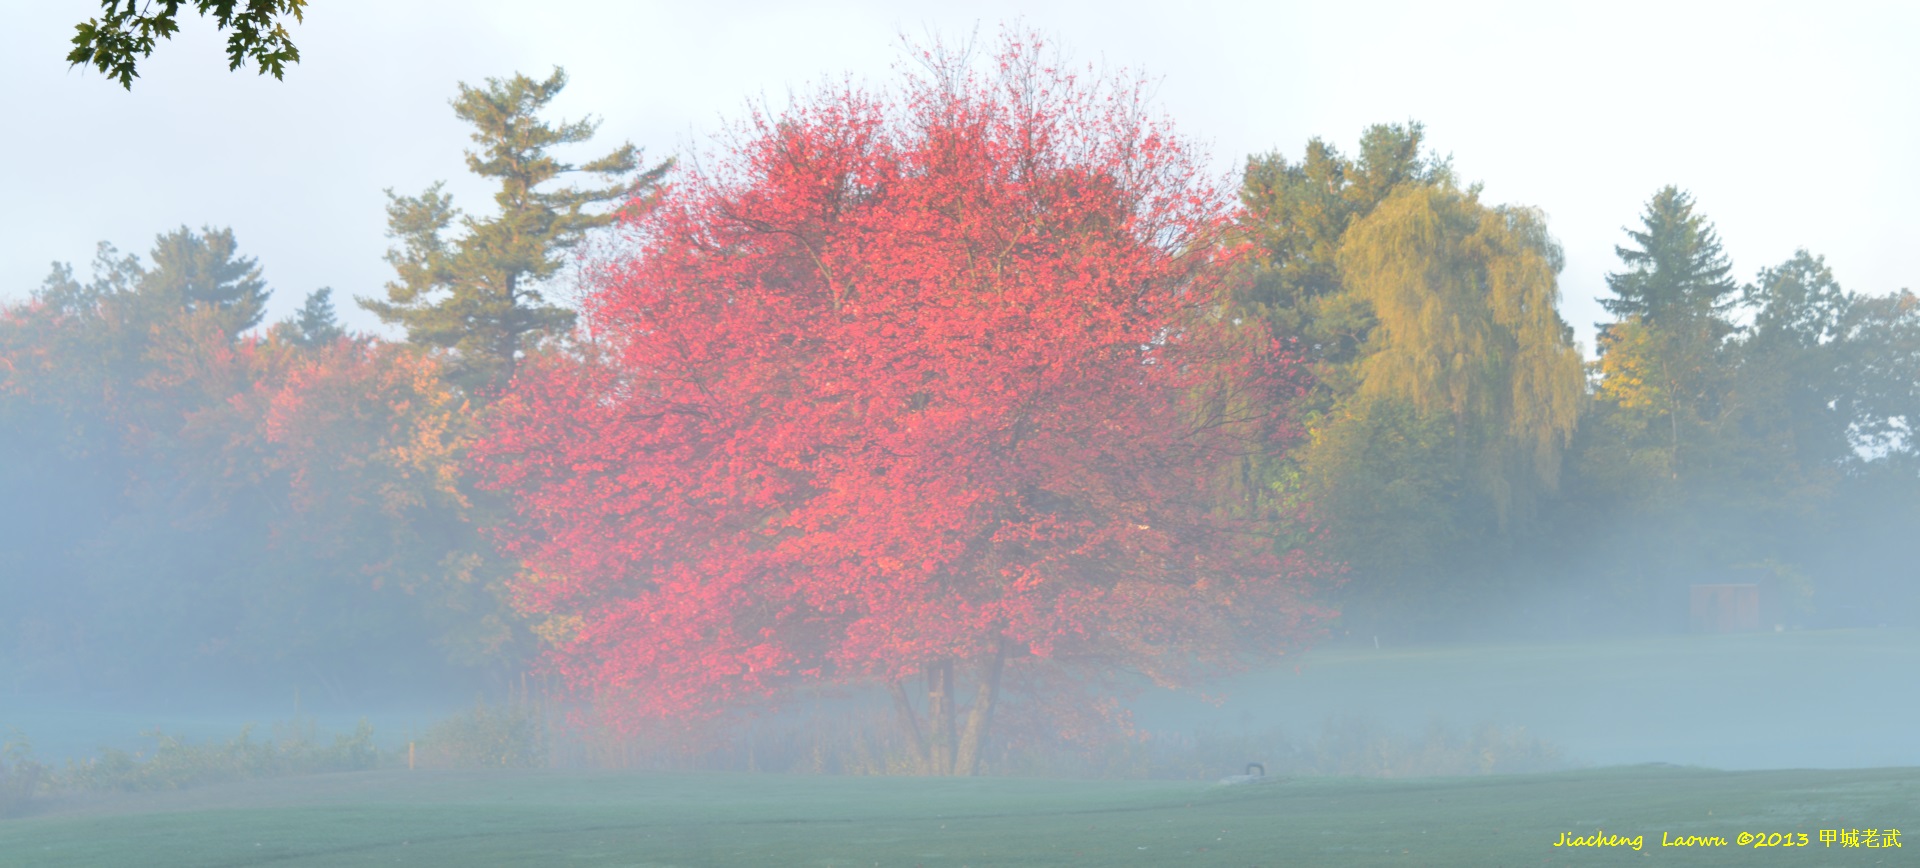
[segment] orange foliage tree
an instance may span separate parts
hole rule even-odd
[[[476,506],[457,483],[462,452],[474,429],[471,412],[441,378],[438,359],[401,345],[347,337],[308,347],[270,335],[238,335],[222,309],[191,309],[154,288],[131,258],[112,260],[92,285],[81,286],[61,269],[33,302],[0,309],[0,512],[0,559],[16,566],[0,573],[0,673],[20,685],[198,685],[217,674],[229,686],[306,684],[342,699],[375,688],[443,684],[479,667],[515,664],[525,638],[497,590],[507,570],[477,529]]]

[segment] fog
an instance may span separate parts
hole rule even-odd
[[[1559,857],[1562,833],[1811,832],[1911,817],[1920,662],[1920,303],[1911,292],[1912,110],[1885,89],[1915,70],[1886,40],[1907,13],[1679,14],[1666,24],[1701,48],[1656,76],[1643,34],[1618,58],[1600,47],[1636,16],[1479,9],[1437,23],[1401,7],[1380,53],[1363,53],[1346,18],[1213,7],[1173,22],[1061,4],[998,30],[919,5],[837,4],[813,10],[408,8],[321,2],[291,32],[303,55],[281,81],[216,67],[221,37],[189,10],[128,90],[58,56],[89,3],[24,11],[5,37],[11,108],[44,134],[4,146],[16,185],[0,276],[0,864],[135,863],[146,843],[113,825],[137,814],[175,830],[153,864],[330,863],[364,851],[446,865],[560,851],[583,860],[738,865],[791,859],[1062,864],[1205,864],[1231,856],[1359,865],[1360,844],[1309,842],[1258,799],[1325,807],[1327,832],[1366,843],[1367,817],[1424,836],[1425,789],[1457,797],[1453,826],[1514,824],[1526,842],[1399,850],[1431,865]],[[219,811],[259,811],[201,844],[181,844]],[[1184,831],[1107,853],[1086,848],[1165,823]],[[1484,779],[1543,789],[1519,805],[1471,788]],[[1234,852],[1229,829],[1258,825],[1261,843]]]
[[[1149,696],[1139,702],[1142,727],[1260,733],[1268,727],[1309,738],[1356,719],[1415,736],[1435,721],[1463,730],[1482,722],[1521,728],[1560,749],[1568,760],[1597,766],[1656,763],[1740,769],[1912,766],[1920,756],[1907,728],[1915,709],[1912,699],[1885,686],[1900,683],[1914,663],[1916,648],[1911,632],[1851,629],[1811,636],[1769,633],[1692,642],[1672,637],[1571,644],[1375,649],[1368,643],[1308,656],[1300,670],[1233,678],[1212,689],[1224,696],[1218,707],[1185,695]]]

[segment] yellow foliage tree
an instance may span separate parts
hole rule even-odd
[[[1556,308],[1561,257],[1537,210],[1482,205],[1476,191],[1442,184],[1402,187],[1347,231],[1338,257],[1345,288],[1370,304],[1377,322],[1370,341],[1372,351],[1360,361],[1360,397],[1405,401],[1422,413],[1451,417],[1463,451],[1474,452],[1475,476],[1503,525],[1517,498],[1557,485],[1561,456],[1570,441],[1586,394],[1581,359]]]

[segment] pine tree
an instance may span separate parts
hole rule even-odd
[[[323,287],[308,295],[301,309],[293,316],[279,324],[276,328],[290,342],[303,347],[316,347],[330,344],[347,334],[344,328],[338,321],[335,308],[331,301],[332,289]]]
[[[1694,211],[1694,199],[1674,186],[1660,189],[1647,204],[1640,230],[1626,230],[1633,245],[1615,248],[1627,270],[1606,276],[1613,297],[1600,299],[1603,306],[1620,319],[1600,326],[1598,348],[1602,357],[1599,397],[1633,417],[1616,421],[1639,432],[1635,439],[1645,440],[1657,431],[1664,443],[1666,476],[1679,480],[1683,461],[1683,445],[1698,446],[1721,413],[1727,339],[1736,329],[1726,316],[1738,300],[1738,288],[1729,275],[1731,268],[1712,223]]]
[[[362,298],[358,302],[387,323],[405,326],[410,342],[456,350],[450,373],[454,382],[471,390],[503,387],[512,377],[518,358],[531,339],[568,330],[574,321],[573,311],[547,301],[540,285],[563,267],[561,253],[581,242],[589,230],[614,222],[619,211],[596,208],[607,203],[642,203],[656,189],[671,160],[640,171],[639,151],[630,144],[577,167],[549,154],[553,147],[589,141],[598,127],[597,120],[547,123],[538,114],[567,84],[565,73],[559,67],[543,82],[517,74],[508,80],[488,79],[483,89],[460,84],[460,96],[452,102],[456,116],[472,125],[477,151],[466,152],[469,170],[498,184],[496,217],[464,217],[438,183],[417,197],[389,196],[389,234],[401,243],[387,257],[397,272],[384,301]],[[541,190],[541,186],[571,171],[600,175],[609,182],[600,187]],[[463,232],[453,239],[447,234],[457,220]]]
[[[139,277],[139,294],[150,303],[169,309],[178,308],[191,312],[214,311],[230,336],[258,325],[264,314],[265,303],[270,294],[255,258],[236,256],[237,246],[232,230],[206,227],[198,234],[185,226],[157,237],[150,255],[154,266]]]
[[[1600,300],[1605,309],[1623,319],[1639,317],[1650,327],[1672,331],[1695,325],[1710,325],[1716,339],[1732,331],[1723,318],[1735,303],[1736,286],[1715,229],[1703,215],[1695,214],[1692,196],[1669,185],[1657,192],[1647,205],[1642,230],[1626,230],[1634,246],[1615,248],[1627,271],[1606,275],[1607,284],[1614,297]]]

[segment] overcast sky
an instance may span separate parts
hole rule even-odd
[[[1229,173],[1252,152],[1298,153],[1314,135],[1349,151],[1366,124],[1418,120],[1464,179],[1484,182],[1488,201],[1541,207],[1567,254],[1562,310],[1588,347],[1614,246],[1655,189],[1669,182],[1690,190],[1721,233],[1741,279],[1806,247],[1824,256],[1848,289],[1878,293],[1920,286],[1920,50],[1920,3],[1591,3],[955,3],[951,2],[725,3],[314,0],[293,36],[304,58],[282,81],[228,71],[212,23],[194,17],[145,64],[132,92],[62,60],[75,23],[99,12],[98,0],[10,3],[0,35],[0,189],[5,189],[5,231],[0,233],[0,301],[22,300],[60,259],[85,274],[97,240],[145,254],[157,232],[181,225],[230,226],[276,290],[269,318],[285,316],[313,287],[332,286],[350,325],[374,325],[346,297],[379,294],[388,277],[383,188],[409,194],[445,178],[460,204],[484,210],[488,190],[462,177],[466,131],[447,106],[459,82],[565,66],[573,83],[555,104],[558,115],[602,117],[601,152],[624,138],[656,158],[704,148],[713,132],[762,94],[775,102],[830,77],[888,83],[903,58],[899,34],[995,32],[1014,19],[1055,38],[1080,60],[1143,71],[1158,81],[1162,108]]]

